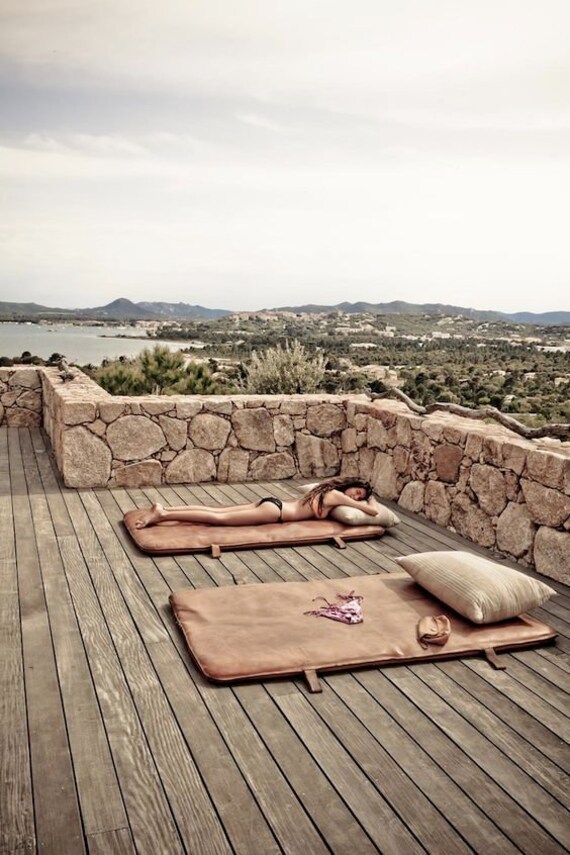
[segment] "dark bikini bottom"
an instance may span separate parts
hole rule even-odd
[[[264,497],[259,500],[257,504],[258,507],[264,503],[272,503],[276,505],[280,512],[279,518],[279,522],[283,522],[282,514],[283,510],[283,502],[279,498],[268,496],[269,497]]]

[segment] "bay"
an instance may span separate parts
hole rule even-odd
[[[136,356],[146,347],[151,347],[157,344],[165,345],[171,350],[175,351],[183,347],[196,347],[196,343],[191,341],[163,341],[147,338],[136,338],[144,334],[144,330],[131,327],[95,326],[63,324],[6,323],[0,323],[0,355],[11,358],[18,357],[25,351],[47,360],[54,352],[63,355],[69,363],[99,365],[105,359],[114,359],[121,356],[132,357]]]

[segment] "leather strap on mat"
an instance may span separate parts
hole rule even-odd
[[[485,656],[490,665],[496,670],[507,670],[507,665],[500,661],[498,657],[494,648],[485,648],[484,651]]]
[[[316,671],[314,669],[304,670],[304,675],[308,685],[309,691],[312,693],[318,693],[322,692],[322,686],[317,675]]]

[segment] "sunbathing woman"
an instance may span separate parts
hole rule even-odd
[[[147,515],[136,523],[137,529],[167,521],[176,521],[214,525],[236,526],[326,518],[332,509],[339,506],[345,506],[359,509],[369,515],[376,515],[378,507],[372,495],[371,485],[366,481],[356,478],[344,478],[336,477],[323,482],[315,487],[305,495],[296,499],[284,500],[271,496],[264,497],[256,502],[237,505],[221,506],[190,505],[166,508],[158,503],[153,504]]]

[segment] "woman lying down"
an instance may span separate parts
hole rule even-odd
[[[136,528],[142,528],[167,521],[176,521],[214,525],[236,526],[318,519],[325,519],[334,508],[344,506],[358,509],[371,516],[375,516],[380,507],[372,495],[372,489],[369,482],[356,478],[343,478],[337,477],[318,484],[305,495],[296,499],[284,500],[271,496],[264,497],[256,502],[237,505],[222,505],[218,506],[190,505],[175,507],[164,507],[156,502],[143,518],[137,521]]]

